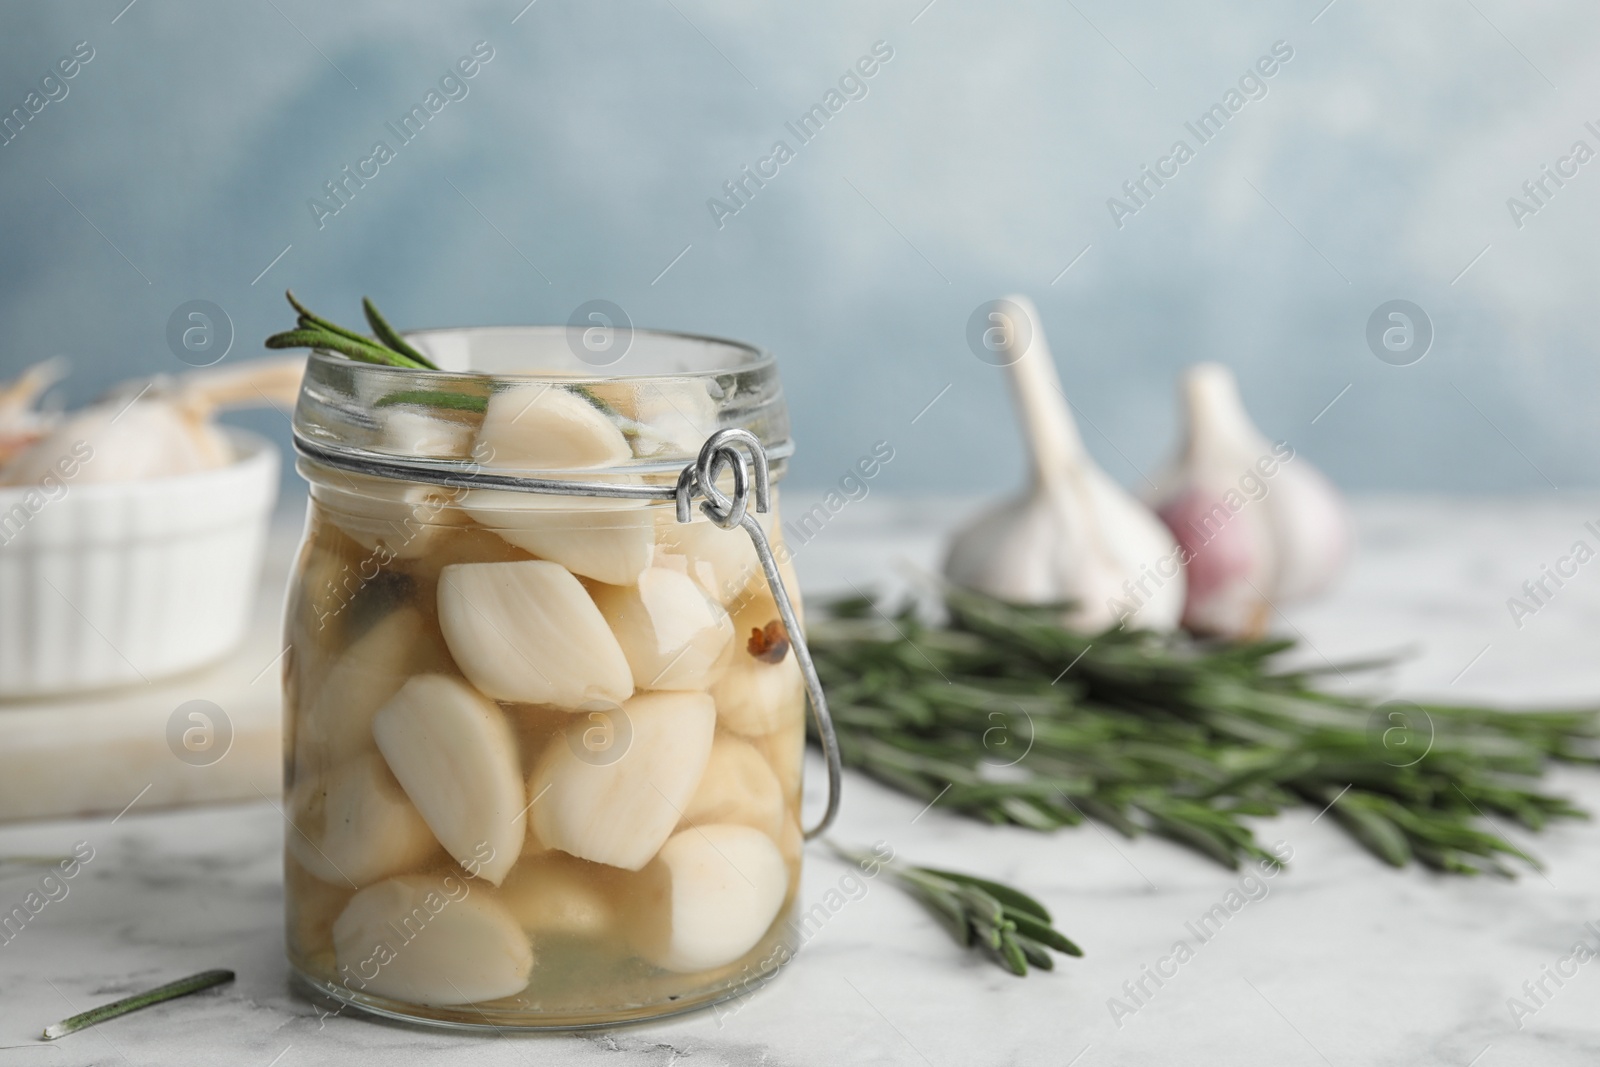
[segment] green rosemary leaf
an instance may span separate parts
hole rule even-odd
[[[997,951],[1003,965],[1014,974],[1018,976],[1027,976],[1028,967],[1025,953],[1010,930],[1001,930]]]
[[[286,291],[286,298],[298,315],[298,329],[270,336],[264,344],[270,348],[318,348],[339,353],[363,362],[415,369],[431,369],[432,365],[424,359],[420,361],[405,353],[314,314],[297,300],[291,291]]]
[[[291,290],[286,290],[285,294],[288,301],[299,316],[299,325],[303,328],[317,328],[353,341],[368,344],[374,344],[372,339],[319,316],[300,303]]]
[[[1073,956],[1084,955],[1079,947],[1051,926],[1047,909],[1030,895],[1007,885],[960,872],[916,866],[897,861],[885,862],[872,854],[847,850],[828,842],[837,855],[866,869],[883,870],[892,880],[926,908],[962,947],[978,947],[1011,973],[1026,976],[1029,961],[1044,970],[1054,969],[1047,948]]]
[[[1052,920],[1045,906],[1030,896],[1018,890],[986,879],[951,871],[933,868],[920,868],[925,872],[949,881],[974,887],[987,893],[1009,911],[1021,912],[1047,924]]]
[[[1392,866],[1403,867],[1411,860],[1413,853],[1405,833],[1386,816],[1374,799],[1351,791],[1332,803],[1330,811],[1351,833],[1360,843],[1376,856]]]
[[[399,391],[388,394],[377,400],[375,406],[382,407],[405,405],[475,412],[484,412],[487,406],[487,396],[438,390],[416,389]]]
[[[359,341],[316,327],[282,332],[271,336],[264,343],[265,347],[273,349],[314,348],[336,352],[361,362],[416,369],[400,355],[369,341]]]
[[[884,613],[865,597],[846,599],[808,629],[812,652],[827,691],[842,696],[836,722],[844,761],[891,787],[975,819],[1046,831],[1092,818],[1129,837],[1156,831],[1229,868],[1248,860],[1278,865],[1279,859],[1259,844],[1249,821],[1301,806],[1321,810],[1345,788],[1332,820],[1386,863],[1421,862],[1437,869],[1463,873],[1501,873],[1507,860],[1532,864],[1534,859],[1490,830],[1485,817],[1499,816],[1536,831],[1557,820],[1588,817],[1568,799],[1545,791],[1540,782],[1552,761],[1600,765],[1600,714],[1591,709],[1510,712],[1485,707],[1420,703],[1401,721],[1376,700],[1317,689],[1323,671],[1278,667],[1277,658],[1294,648],[1288,640],[1229,643],[1116,628],[1093,636],[1060,628],[1056,608],[1014,606],[964,589],[944,589],[944,621],[934,624],[906,609]],[[1345,674],[1389,665],[1377,659],[1344,665]]]
[[[205,971],[111,1003],[94,1008],[47,1027],[43,1032],[43,1040],[54,1040],[113,1018],[159,1003],[233,981],[236,975],[231,970],[218,969]]]
[[[922,903],[933,916],[962,947],[971,946],[973,939],[973,929],[956,897],[946,891],[913,882],[905,882],[905,887],[910,894]]]
[[[407,357],[426,369],[438,370],[437,366],[422,353],[406,341],[387,321],[369,298],[363,297],[362,303],[365,316],[377,339],[387,347]]]
[[[1012,934],[1012,940],[1020,948],[1026,959],[1027,963],[1042,970],[1050,971],[1054,969],[1054,960],[1044,945],[1022,934]]]
[[[1020,935],[1024,935],[1059,952],[1076,957],[1084,956],[1082,949],[1069,939],[1051,926],[1047,920],[1042,921],[1032,915],[1007,908],[1005,914],[1008,920],[1012,922]]]

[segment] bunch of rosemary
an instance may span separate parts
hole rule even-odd
[[[1600,763],[1600,719],[1594,711],[1513,712],[1442,704],[1389,705],[1317,689],[1317,676],[1382,668],[1384,660],[1315,669],[1274,669],[1273,659],[1294,645],[1283,639],[1217,645],[1186,637],[1116,629],[1086,637],[1052,623],[1060,608],[1019,608],[964,590],[944,593],[947,622],[930,625],[909,607],[891,619],[863,598],[842,601],[809,629],[808,640],[827,689],[845,763],[919,799],[984,820],[1046,830],[1095,819],[1130,837],[1148,831],[1169,837],[1230,868],[1246,857],[1278,862],[1257,841],[1246,820],[1300,804],[1327,811],[1361,844],[1386,863],[1401,867],[1414,859],[1442,872],[1511,874],[1502,857],[1537,862],[1486,825],[1496,815],[1536,831],[1554,819],[1588,817],[1565,799],[1540,790],[1537,781],[1551,761]]]

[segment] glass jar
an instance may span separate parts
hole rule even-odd
[[[284,668],[287,952],[297,976],[317,991],[372,1012],[449,1025],[507,1028],[603,1025],[684,1011],[752,988],[790,957],[803,841],[800,812],[807,681],[751,535],[675,506],[685,482],[730,512],[747,479],[725,462],[700,469],[709,491],[689,471],[710,434],[737,428],[764,452],[775,482],[792,450],[781,388],[772,356],[734,342],[638,330],[625,343],[627,374],[596,374],[592,352],[559,328],[479,328],[408,334],[444,371],[411,371],[312,354],[293,421],[301,473],[311,485],[308,519],[287,606]],[[774,505],[757,518],[791,594],[796,592]]]

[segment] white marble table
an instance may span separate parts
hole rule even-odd
[[[1549,866],[1512,882],[1444,878],[1382,867],[1309,811],[1262,825],[1263,838],[1293,847],[1292,868],[1223,927],[1119,1028],[1106,1005],[1240,880],[1159,839],[1127,843],[1085,827],[1051,836],[979,826],[920,805],[852,776],[837,834],[844,841],[887,840],[909,858],[991,871],[1036,891],[1089,956],[1021,981],[958,951],[913,903],[881,883],[834,915],[779,978],[721,1019],[708,1012],[634,1028],[572,1036],[480,1037],[403,1028],[347,1015],[328,1018],[289,990],[281,950],[280,816],[266,803],[3,827],[0,854],[56,852],[87,840],[96,852],[63,899],[49,904],[0,954],[0,1065],[124,1063],[273,1065],[532,1064],[1079,1064],[1451,1064],[1588,1064],[1600,1050],[1600,961],[1580,968],[1518,1031],[1506,1003],[1581,940],[1600,948],[1600,861],[1600,824],[1565,824],[1531,842]],[[1590,563],[1518,631],[1504,601],[1582,536],[1600,501],[1565,497],[1485,501],[1367,500],[1359,507],[1360,553],[1336,596],[1279,621],[1329,657],[1413,644],[1419,652],[1383,689],[1527,703],[1600,697],[1600,562]],[[901,559],[926,567],[936,558],[940,507],[874,498],[847,506],[798,557],[809,586],[830,591],[874,582]],[[45,1047],[31,1041],[44,1024],[84,1007],[193,971],[223,965],[239,972],[233,986],[126,1017]],[[1600,812],[1600,775],[1563,771],[1553,783]],[[815,901],[845,870],[819,852],[808,863],[804,887]],[[30,888],[27,877],[0,880],[0,910],[9,910]]]

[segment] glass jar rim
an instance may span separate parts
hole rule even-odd
[[[518,468],[495,462],[504,473],[610,476],[676,472],[695,458],[706,437],[720,429],[737,428],[752,432],[773,462],[774,482],[794,449],[776,360],[770,351],[745,342],[705,335],[648,329],[613,330],[606,343],[621,347],[620,354],[590,361],[594,349],[573,338],[574,327],[543,325],[425,329],[403,334],[439,369],[399,367],[361,362],[324,350],[311,351],[293,419],[294,437],[323,453],[434,472],[479,465],[472,439],[497,393],[542,385],[578,396],[616,425],[632,454],[598,466]],[[419,427],[433,430],[427,443],[416,439]]]
[[[442,373],[477,373],[499,378],[582,382],[596,379],[640,381],[653,378],[674,379],[712,376],[774,365],[777,360],[768,349],[739,339],[692,332],[650,328],[538,324],[433,327],[404,331],[402,336],[432,358]],[[546,368],[523,371],[446,365],[459,361],[459,342],[520,338],[531,341],[562,340],[567,351],[580,362],[568,374]],[[701,367],[635,372],[610,372],[633,353],[633,342],[642,340],[646,343],[693,347],[738,354],[738,358],[725,362],[712,361]],[[583,335],[610,330],[615,339],[607,348],[622,348],[621,352],[597,354],[583,342]],[[327,358],[339,358],[336,354],[315,350]]]

